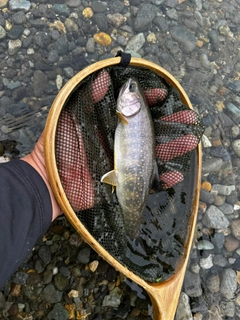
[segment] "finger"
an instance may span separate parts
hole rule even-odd
[[[194,124],[198,121],[198,117],[196,113],[192,110],[184,110],[182,111],[181,111],[174,113],[170,115],[161,117],[160,120],[162,120],[168,122],[176,122],[184,124]]]
[[[144,95],[146,99],[148,104],[150,107],[155,105],[159,103],[159,102],[163,102],[167,96],[167,90],[159,88],[153,88],[144,91]]]
[[[104,70],[102,70],[97,77],[92,83],[92,90],[93,99],[94,103],[96,103],[103,99],[106,94],[107,93],[110,82],[110,77],[108,73]]]
[[[162,144],[157,145],[155,151],[156,149],[156,156],[161,160],[164,162],[169,161],[178,156],[180,156],[196,148],[198,141],[197,137],[192,134],[189,134],[182,136],[172,140],[170,142]]]
[[[73,119],[68,112],[64,111],[59,119],[58,124],[56,138],[56,152],[58,155],[57,163],[58,167],[58,171],[61,178],[62,185],[70,203],[75,211],[91,208],[94,204],[94,194],[93,183],[89,169],[85,152],[82,136],[77,119]]]
[[[166,189],[172,187],[178,183],[182,181],[183,181],[184,177],[182,173],[175,171],[172,171],[164,173],[159,176],[161,183],[164,189]]]

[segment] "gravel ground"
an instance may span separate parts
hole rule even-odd
[[[240,276],[240,226],[239,209],[240,129],[240,96],[240,0],[155,0],[93,1],[75,0],[61,1],[41,0],[37,2],[24,0],[0,0],[0,160],[22,156],[30,151],[43,128],[51,103],[62,86],[81,69],[92,63],[115,55],[119,49],[154,62],[171,72],[182,84],[189,96],[196,111],[202,116],[205,127],[203,139],[203,174],[196,236],[175,319],[212,319],[240,319],[240,296],[239,292]],[[128,281],[98,256],[75,232],[63,216],[55,221],[20,269],[11,278],[0,293],[0,319],[139,319],[152,319],[151,304],[147,295],[142,289]]]

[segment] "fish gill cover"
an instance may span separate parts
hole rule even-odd
[[[99,243],[117,260],[123,265],[146,281],[153,282],[167,279],[174,271],[184,252],[184,246],[188,231],[188,223],[192,208],[192,202],[195,190],[193,177],[196,166],[196,151],[190,151],[182,155],[181,148],[187,149],[182,138],[188,135],[199,142],[203,132],[203,126],[201,120],[194,111],[190,111],[190,120],[182,119],[185,110],[190,110],[181,101],[178,91],[167,83],[163,78],[148,69],[137,67],[126,67],[115,66],[103,69],[88,76],[81,82],[69,96],[60,116],[56,136],[56,161],[62,185],[73,209],[84,226]],[[149,102],[154,125],[156,150],[156,158],[160,180],[160,189],[149,194],[138,232],[134,237],[129,237],[125,230],[121,207],[117,197],[111,186],[101,182],[101,177],[107,172],[114,169],[114,135],[118,121],[116,110],[116,103],[121,87],[131,76],[137,79]],[[77,161],[72,161],[73,157],[78,159],[78,168],[70,167]],[[164,176],[170,172],[172,181],[164,180]],[[67,179],[62,178],[62,171],[69,172]],[[158,100],[153,94],[158,89]],[[191,149],[191,139],[188,138],[189,150]],[[173,148],[175,157],[171,156]],[[81,211],[78,205],[81,201]],[[82,210],[89,207],[94,204],[90,209]],[[171,145],[171,141],[178,142]],[[83,188],[78,187],[83,183]],[[179,179],[179,173],[183,179]]]

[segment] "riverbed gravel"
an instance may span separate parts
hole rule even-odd
[[[240,0],[149,0],[99,1],[77,0],[58,1],[46,0],[33,1],[21,0],[0,0],[0,155],[1,161],[19,157],[29,153],[43,129],[49,109],[55,97],[64,84],[79,71],[91,63],[114,56],[119,49],[131,54],[157,63],[174,75],[186,90],[196,111],[201,115],[204,124],[202,184],[197,227],[191,255],[175,319],[203,320],[240,319],[240,250],[239,185],[240,159],[240,96]],[[152,319],[151,302],[144,290],[126,279],[97,255],[81,238],[63,217],[59,217],[39,242],[19,270],[8,280],[0,294],[0,319],[61,319]]]

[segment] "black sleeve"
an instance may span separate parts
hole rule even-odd
[[[38,240],[47,230],[51,222],[52,216],[52,208],[50,196],[47,188],[42,178],[34,168],[24,161],[20,160],[13,160],[6,163],[0,164],[0,289],[10,277],[23,262],[26,257],[27,257]]]

